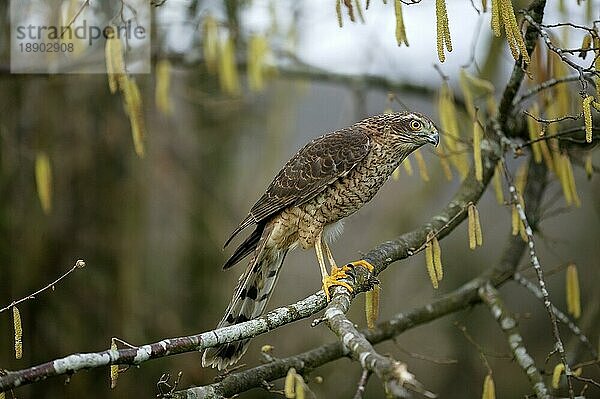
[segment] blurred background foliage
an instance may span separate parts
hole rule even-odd
[[[157,106],[155,99],[157,73],[135,76],[142,98],[146,131],[144,158],[134,152],[130,124],[120,97],[109,92],[106,75],[9,75],[8,4],[0,5],[0,56],[2,61],[0,79],[0,301],[1,307],[44,286],[82,257],[88,263],[50,291],[20,305],[23,328],[23,358],[15,361],[11,312],[0,313],[0,368],[18,369],[72,353],[107,349],[113,336],[135,345],[212,329],[223,313],[243,265],[224,273],[220,269],[230,250],[221,250],[224,241],[281,166],[305,142],[315,136],[353,123],[364,116],[402,107],[387,98],[390,91],[411,108],[437,117],[434,93],[442,81],[433,69],[435,45],[421,41],[419,24],[434,29],[421,15],[405,15],[411,48],[391,49],[401,55],[402,73],[379,74],[380,78],[409,83],[429,80],[429,84],[386,88],[367,79],[339,79],[335,48],[325,49],[333,70],[305,68],[293,46],[279,46],[271,59],[263,90],[248,90],[246,46],[256,20],[265,20],[270,45],[296,40],[307,54],[320,43],[303,41],[304,32],[319,24],[338,26],[332,4],[313,4],[223,0],[182,2],[168,1],[154,11],[153,63],[168,59],[169,87]],[[477,306],[410,331],[379,349],[405,362],[426,387],[444,397],[479,397],[486,372],[478,353],[453,323],[460,322],[486,351],[495,376],[497,397],[514,397],[529,390],[524,374],[511,360],[507,343],[486,308]],[[580,325],[597,345],[600,305],[597,284],[600,193],[597,176],[588,181],[578,165],[574,171],[582,206],[565,209],[543,220],[538,244],[540,258],[549,275],[549,289],[556,304],[564,309],[564,271],[569,261],[578,264],[583,308]],[[447,275],[438,290],[432,290],[421,254],[395,265],[382,275],[381,320],[441,296],[495,263],[510,229],[510,207],[498,205],[490,188],[478,206],[483,229],[484,246],[470,252],[464,224],[440,244]],[[416,227],[448,201],[460,182],[457,173],[447,182],[435,153],[424,151],[430,181],[424,182],[417,171],[411,176],[402,171],[398,180],[390,180],[374,201],[348,220],[345,235],[332,246],[339,261],[353,260],[377,244]],[[201,368],[198,352],[151,361],[122,373],[115,389],[110,390],[108,368],[77,373],[67,385],[62,377],[17,389],[16,397],[53,398],[153,397],[160,374],[184,372],[180,387],[210,383],[217,372]],[[201,60],[203,23],[209,13],[235,40],[241,82],[239,95],[222,92],[218,79]],[[511,282],[501,289],[509,308],[517,313],[524,338],[536,359],[544,359],[553,345],[549,321],[541,304],[519,286]],[[285,357],[335,339],[325,327],[312,328],[306,319],[255,339],[243,362],[251,366],[260,362],[260,346],[273,344],[275,356]],[[319,273],[312,252],[296,251],[288,258],[270,307],[280,306],[300,299],[320,288]],[[351,397],[360,375],[360,366],[344,359],[317,370],[307,380],[316,397]],[[513,62],[504,44],[485,29],[476,55],[486,77],[501,89]],[[36,156],[46,153],[51,165],[51,208],[45,213],[38,198],[35,173]],[[543,205],[547,211],[564,207],[560,184],[552,183]],[[345,27],[324,40],[343,44],[357,34],[344,11]],[[586,358],[576,340],[564,332],[571,360]],[[173,24],[193,24],[193,37],[174,37]],[[461,33],[456,2],[449,0],[450,27]],[[350,319],[365,325],[361,297],[351,309]],[[369,383],[366,397],[382,396],[379,383]],[[429,62],[416,65],[410,58],[426,51]],[[240,397],[266,397],[266,390],[253,390]],[[393,4],[377,14],[393,21]],[[457,50],[458,64],[468,61],[468,51]],[[458,34],[456,47],[468,49],[470,44]],[[163,16],[177,8],[183,21]],[[451,84],[456,85],[459,75],[448,66]],[[476,13],[466,5],[464,18],[477,19]],[[512,170],[525,161],[524,157],[511,161]],[[555,358],[547,365],[537,364],[551,373]],[[393,32],[384,37],[395,47]],[[178,44],[179,40],[189,43],[184,52]],[[316,376],[323,376],[322,384],[313,383]],[[525,275],[533,276],[524,260]],[[575,97],[578,87],[569,86]]]

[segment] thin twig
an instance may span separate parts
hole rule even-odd
[[[547,290],[542,268],[536,253],[533,231],[528,221],[527,217],[519,199],[519,194],[513,182],[512,177],[506,166],[505,162],[502,163],[505,177],[508,184],[512,202],[516,208],[521,222],[525,228],[525,233],[527,237],[527,243],[529,250],[530,261],[536,272],[541,291],[544,299],[544,304],[549,315],[552,325],[552,329],[555,340],[555,350],[559,353],[561,361],[565,368],[565,374],[567,378],[569,389],[569,395],[571,399],[575,398],[572,383],[572,374],[569,365],[567,361],[563,343],[559,332],[556,315],[553,310],[553,305],[549,298],[549,294]]]
[[[558,84],[576,81],[579,81],[580,77],[578,74],[560,78],[556,78],[550,79],[538,85],[533,87],[523,94],[515,98],[514,103],[515,105],[520,103],[536,95],[540,92],[553,87]],[[589,74],[585,74],[585,78],[589,79],[593,75]]]
[[[90,0],[85,0],[82,4],[78,10],[67,24],[67,25],[62,28],[60,35],[60,39],[63,39],[64,35],[65,32],[70,29],[73,24],[83,11],[84,9],[90,5]]]
[[[559,117],[550,119],[546,119],[534,116],[526,110],[522,110],[524,114],[540,123],[548,124],[560,122],[566,120],[578,120],[582,118],[583,117],[583,113],[581,113],[577,115],[566,115]]]
[[[526,141],[521,144],[515,146],[514,150],[517,151],[521,150],[523,148],[540,141],[544,141],[555,138],[560,138],[564,136],[576,133],[580,133],[585,132],[585,126],[578,126],[580,127],[575,127],[556,133],[557,134],[546,135],[533,139]],[[592,127],[593,131],[600,131],[600,128]],[[585,144],[585,139],[581,141]]]
[[[578,64],[574,62],[563,54],[565,53],[563,49],[554,45],[547,31],[536,21],[529,15],[526,12],[524,15],[525,20],[527,20],[530,25],[537,29],[543,40],[547,48],[559,56],[563,62],[571,67],[577,71],[579,76],[579,81],[583,90],[587,89],[587,82],[585,79],[585,73],[587,72],[594,73],[593,65],[593,61],[589,67],[585,68]]]
[[[357,390],[353,398],[354,399],[362,399],[365,391],[366,385],[368,381],[371,374],[371,372],[365,369],[362,372],[361,377],[358,383]]]
[[[458,359],[443,358],[439,358],[418,353],[412,352],[400,346],[395,338],[393,340],[399,350],[405,354],[412,358],[429,362],[434,364],[441,365],[453,365],[458,363]]]
[[[565,314],[556,307],[557,306],[552,305],[553,310],[558,320],[568,327],[575,336],[577,336],[581,343],[585,345],[593,359],[597,359],[598,353],[587,337],[575,323]],[[540,289],[534,284],[519,273],[515,273],[514,280],[524,287],[528,289],[534,296],[543,301],[544,299],[543,295]]]
[[[27,296],[20,299],[12,302],[8,305],[0,309],[0,313],[9,310],[15,306],[23,302],[28,300],[35,299],[36,296],[49,289],[54,289],[55,285],[57,284],[77,269],[81,269],[86,265],[84,261],[80,259],[66,272],[58,278],[44,287]]]
[[[466,327],[458,322],[454,322],[455,326],[461,331],[464,336],[477,350],[482,362],[487,370],[487,374],[492,374],[493,372],[489,363],[487,359],[486,354],[482,346],[478,343],[475,340],[468,332]]]

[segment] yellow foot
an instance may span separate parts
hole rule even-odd
[[[352,287],[347,283],[339,280],[347,277],[346,272],[350,270],[350,267],[346,265],[340,268],[333,266],[331,270],[331,274],[323,278],[323,286],[322,288],[326,296],[328,303],[330,300],[330,296],[329,291],[330,287],[337,285],[342,286],[346,288],[351,292],[353,291]]]
[[[374,266],[367,261],[363,259],[357,261],[355,261],[348,264],[347,266],[351,266],[355,267],[358,266],[362,266],[369,270],[371,273],[374,269]]]

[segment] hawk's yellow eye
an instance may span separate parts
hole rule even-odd
[[[417,120],[412,120],[409,125],[412,130],[415,131],[421,130],[423,126],[421,122]]]

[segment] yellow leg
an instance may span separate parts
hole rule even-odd
[[[326,296],[328,302],[330,301],[330,297],[329,288],[336,285],[343,286],[352,292],[352,288],[348,283],[338,280],[347,277],[346,272],[351,269],[346,266],[339,268],[337,267],[327,243],[323,240],[321,232],[318,237],[315,243],[315,250],[321,271],[323,284],[322,288]],[[324,251],[331,266],[331,274],[327,275],[324,255]]]
[[[323,282],[328,275],[326,268],[325,261],[323,254],[323,250],[321,242],[321,236],[320,234],[315,244],[315,250],[320,269],[322,276]]]
[[[323,246],[330,265],[332,269],[335,268],[337,268],[337,265],[334,259],[331,251],[326,241],[323,239],[322,234],[320,235],[321,241]]]

